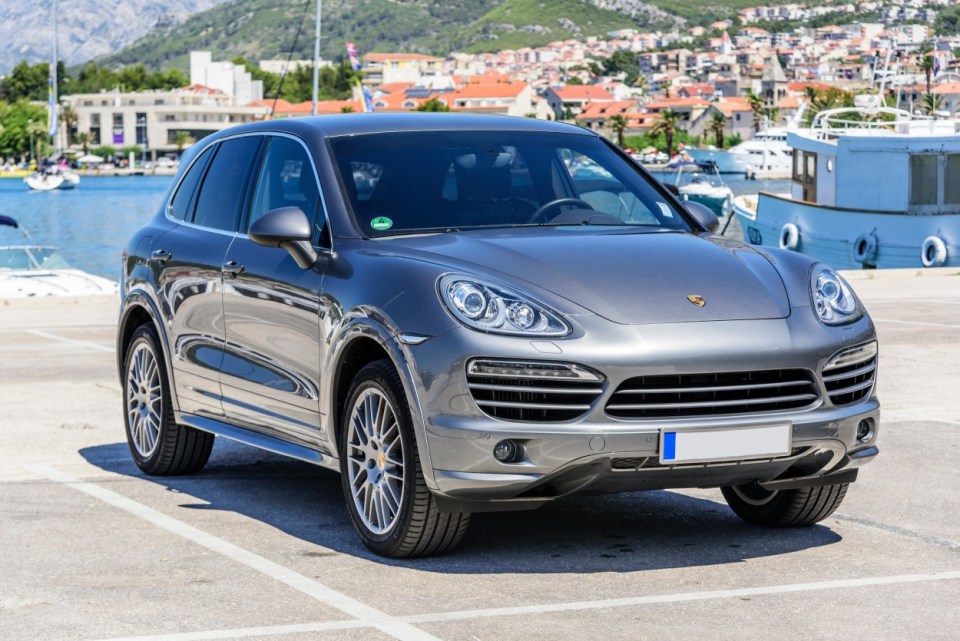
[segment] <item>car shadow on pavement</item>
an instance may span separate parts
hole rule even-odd
[[[824,525],[793,529],[765,529],[744,524],[723,502],[718,490],[714,501],[669,491],[652,491],[562,499],[534,511],[475,513],[463,543],[448,555],[412,560],[394,560],[378,557],[365,548],[354,534],[344,506],[339,475],[318,467],[220,439],[206,468],[199,475],[179,477],[148,477],[135,467],[125,442],[80,449],[87,462],[111,473],[137,478],[204,501],[208,505],[184,504],[181,508],[232,512],[253,518],[312,545],[302,551],[303,556],[328,556],[328,550],[394,566],[450,574],[627,572],[735,563],[838,543],[842,537]]]

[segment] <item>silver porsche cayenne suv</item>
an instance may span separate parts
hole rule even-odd
[[[122,308],[117,341],[127,439],[136,465],[150,475],[195,474],[206,464],[216,435],[339,471],[347,510],[362,543],[383,556],[411,557],[448,551],[463,538],[472,511],[529,509],[570,494],[717,486],[733,510],[749,523],[775,527],[812,525],[834,512],[863,464],[878,454],[879,403],[874,393],[878,354],[875,328],[851,288],[834,270],[793,252],[754,248],[717,234],[718,220],[706,207],[681,202],[610,142],[581,128],[527,119],[449,114],[361,114],[263,122],[229,129],[202,140],[188,151],[159,212],[129,241],[123,256]]]

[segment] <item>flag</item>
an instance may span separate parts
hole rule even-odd
[[[361,68],[361,64],[360,62],[357,48],[355,44],[351,42],[346,42],[346,48],[350,62],[352,67],[355,71],[359,71]]]
[[[941,64],[939,55],[933,55],[933,77],[936,77],[940,71],[941,67]]]
[[[56,136],[58,129],[56,102],[55,80],[56,64],[49,64],[50,71],[49,75],[48,84],[49,90],[48,107],[50,123],[48,133],[51,136]]]
[[[367,87],[362,87],[362,94],[364,106],[364,113],[371,113],[375,111],[372,100],[372,97]]]

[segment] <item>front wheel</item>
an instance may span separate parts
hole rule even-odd
[[[211,434],[176,424],[174,418],[166,369],[157,333],[151,325],[143,325],[134,332],[128,344],[124,367],[124,414],[126,434],[130,451],[137,466],[144,472],[151,475],[175,475],[195,473],[202,469],[209,458],[215,437]]]
[[[749,523],[766,527],[799,527],[812,525],[826,519],[839,507],[845,496],[849,484],[839,484],[779,491],[767,490],[755,482],[743,485],[722,487],[721,491],[728,504],[735,513]]]
[[[375,553],[394,558],[414,557],[442,553],[455,547],[464,536],[470,515],[441,513],[424,480],[410,414],[399,375],[387,359],[368,364],[357,374],[348,393],[339,434],[339,446],[342,485],[348,511],[354,528],[362,542]]]

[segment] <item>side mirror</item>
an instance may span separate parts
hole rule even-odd
[[[316,263],[318,256],[311,243],[313,232],[311,224],[302,210],[297,207],[282,207],[268,212],[253,222],[249,229],[248,234],[251,240],[256,244],[267,247],[279,247],[287,250],[302,269],[308,269]]]
[[[698,202],[692,201],[686,201],[684,204],[687,210],[697,223],[712,233],[716,233],[719,229],[720,225],[720,221],[717,215],[710,209],[706,206]]]

